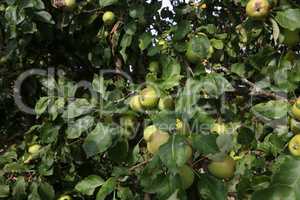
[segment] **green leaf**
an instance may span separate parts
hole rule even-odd
[[[31,184],[30,189],[31,192],[28,196],[28,200],[42,200],[38,192],[38,187],[37,182],[36,184],[35,182]]]
[[[45,112],[50,102],[50,98],[48,97],[41,97],[38,101],[35,106],[35,111],[37,116],[39,116]]]
[[[122,200],[130,200],[134,199],[134,197],[132,191],[131,192],[130,188],[126,187],[118,187],[118,191],[117,193],[118,197]]]
[[[201,175],[200,174],[198,185],[198,190],[203,200],[223,200],[227,198],[227,195],[228,191],[223,181],[209,175],[205,174]]]
[[[178,197],[178,190],[177,190],[166,200],[180,200]]]
[[[274,19],[271,18],[270,20],[272,24],[273,30],[273,39],[275,43],[276,45],[277,43],[277,41],[279,37],[280,33],[280,29],[277,23]]]
[[[105,199],[107,196],[108,195],[114,191],[117,184],[117,180],[114,178],[112,177],[108,179],[102,186],[98,192],[96,198],[96,200],[105,200]]]
[[[159,156],[161,160],[169,169],[174,170],[179,169],[177,168],[181,167],[188,161],[189,157],[189,146],[184,137],[183,137],[179,135],[172,135],[169,140],[168,143],[160,147],[159,152]]]
[[[144,33],[140,36],[139,41],[139,47],[141,51],[144,51],[151,43],[152,39],[152,35],[149,33]]]
[[[108,149],[111,146],[112,142],[113,134],[116,134],[116,129],[108,126],[104,126],[103,124],[97,124],[97,125],[95,128],[86,138],[83,145],[84,150],[88,158],[89,157],[90,157],[100,153],[102,153]]]
[[[75,189],[79,192],[85,195],[92,196],[96,188],[104,184],[104,180],[99,176],[95,175],[90,175],[82,180],[78,183],[76,184]]]
[[[53,186],[46,182],[42,182],[39,186],[39,189],[38,189],[40,197],[42,198],[40,199],[44,199],[53,200],[55,197],[55,192]]]
[[[300,28],[300,9],[287,9],[283,11],[278,11],[275,18],[280,25],[281,26],[292,31],[293,31]]]
[[[296,158],[290,157],[292,156],[287,156],[283,162],[281,164],[278,171],[276,172],[272,178],[271,184],[269,188],[255,192],[253,195],[252,199],[255,200],[274,200],[279,199],[296,200],[300,200],[300,193],[299,189],[300,185],[300,160]]]
[[[122,49],[120,50],[120,54],[121,54],[125,62],[127,61],[127,55],[126,51],[127,47],[129,47],[131,45],[133,37],[131,34],[124,34],[123,38],[122,36],[121,45]]]
[[[50,24],[55,24],[54,20],[52,18],[51,14],[45,11],[37,11],[33,13],[36,19],[42,22],[44,22]]]
[[[58,134],[61,127],[57,125],[54,125],[50,123],[46,123],[40,130],[40,134],[41,142],[45,144],[48,144],[56,141],[57,139]]]
[[[241,63],[236,63],[230,66],[232,67],[230,68],[231,72],[232,72],[240,76],[241,77],[245,77],[246,69],[244,68],[246,68],[245,64]]]
[[[179,22],[174,31],[175,32],[174,35],[174,40],[180,40],[182,39],[190,32],[191,28],[191,22],[186,20],[183,20]]]
[[[24,177],[18,177],[14,187],[13,190],[12,194],[15,199],[17,200],[21,200],[25,199],[25,198],[27,195],[26,189],[27,187],[27,183],[25,181]]]
[[[256,105],[251,108],[252,112],[258,117],[268,120],[272,120],[279,119],[286,117],[287,117],[288,113],[289,105],[286,101],[279,100],[275,101],[276,100],[272,100],[265,103],[261,103]]]
[[[104,7],[109,6],[115,4],[119,2],[119,0],[99,0],[99,3],[101,7]]]
[[[93,90],[94,90],[101,94],[104,99],[106,99],[107,95],[106,94],[106,87],[103,76],[95,74],[94,77],[92,84]]]
[[[205,155],[217,153],[219,150],[216,142],[217,136],[215,135],[204,135],[200,134],[195,136],[194,135],[192,145],[194,149],[198,151],[200,153]]]
[[[211,39],[210,41],[213,47],[216,49],[220,50],[224,48],[224,44],[222,40],[215,39]]]
[[[88,113],[92,110],[93,106],[89,103],[87,99],[83,99],[77,99],[73,102],[72,102],[68,105],[66,109],[63,113],[62,117],[66,119],[71,119]]]
[[[0,198],[4,198],[9,196],[10,192],[10,188],[9,185],[2,185],[1,183],[0,188]]]
[[[89,130],[94,124],[94,117],[89,115],[78,119],[73,123],[69,124],[67,129],[66,130],[67,138],[70,139],[75,139],[81,136],[81,134],[85,131]]]

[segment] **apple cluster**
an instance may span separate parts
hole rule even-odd
[[[291,111],[291,115],[292,117],[290,121],[290,124],[292,132],[296,135],[290,140],[288,145],[290,153],[295,156],[300,156],[300,98],[298,98],[292,107]]]

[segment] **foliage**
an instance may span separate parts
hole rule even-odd
[[[299,36],[300,26],[300,4],[293,0],[270,0],[270,10],[264,18],[257,20],[246,15],[247,0],[206,0],[186,2],[178,0],[172,0],[172,8],[162,8],[162,2],[157,0],[77,0],[75,6],[66,6],[65,1],[27,0],[5,0],[0,2],[0,109],[2,113],[0,128],[1,141],[0,158],[0,199],[52,200],[67,195],[75,199],[120,199],[124,200],[141,199],[199,199],[214,200],[235,199],[272,200],[277,199],[300,200],[300,182],[299,157],[290,155],[288,144],[296,132],[289,127],[291,119],[298,121],[290,110],[300,94],[300,44],[297,37],[287,43],[287,31]],[[144,127],[154,125],[170,135],[153,155],[147,149],[147,143],[143,137]],[[229,156],[236,161],[233,177],[222,179],[215,177],[207,171],[211,161],[222,160]],[[141,91],[147,87],[154,89],[155,99],[148,108],[132,109],[130,99],[141,96]],[[181,170],[184,165],[191,168],[190,180],[195,182],[188,188],[183,187]],[[158,99],[167,97],[172,99],[172,105],[165,109],[157,108]],[[103,23],[103,14],[108,11],[114,15],[110,23]],[[35,114],[24,112],[17,99],[33,109]],[[26,73],[29,74],[20,87],[16,84]],[[178,131],[175,126],[179,121],[185,131]],[[222,131],[213,131],[216,124],[223,127]],[[29,152],[29,148],[38,144],[38,149]],[[127,123],[124,117],[132,119]]]

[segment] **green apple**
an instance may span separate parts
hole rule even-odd
[[[147,108],[152,108],[156,107],[159,99],[159,97],[156,91],[156,90],[151,87],[146,87],[148,88],[143,89],[140,94],[140,102],[143,107],[149,109]]]
[[[73,9],[76,5],[76,0],[65,0],[64,4],[66,8],[71,9]]]
[[[180,176],[183,189],[188,189],[193,184],[194,180],[194,173],[192,169],[192,168],[187,165],[184,165],[184,166],[180,168],[179,173]]]
[[[41,149],[41,145],[37,144],[33,144],[35,145],[31,145],[28,149],[28,153],[32,154],[36,154],[39,153],[40,149]]]
[[[105,25],[111,25],[115,22],[116,18],[114,13],[110,11],[107,11],[103,14],[102,19]]]
[[[154,125],[149,125],[151,126],[147,126],[144,130],[143,134],[144,140],[148,142],[149,141],[152,134],[160,130]]]
[[[300,121],[300,98],[298,99],[297,99],[296,103],[292,106],[292,110],[291,110],[293,118],[295,118],[295,119]]]
[[[283,32],[284,38],[283,43],[289,46],[290,47],[292,47],[298,44],[299,44],[300,40],[299,30],[291,31],[286,29],[285,28]]]
[[[160,146],[168,142],[170,135],[169,137],[169,133],[162,131],[157,131],[151,135],[149,140],[147,144],[147,148],[150,153],[154,154],[159,150]]]
[[[150,62],[149,67],[149,71],[156,73],[160,72],[159,71],[159,62],[155,61],[151,61],[153,62]]]
[[[268,1],[269,0],[251,0],[247,3],[246,8],[246,12],[248,16],[254,19],[261,19],[265,18],[268,14],[270,9],[270,5]]]
[[[213,161],[208,165],[208,169],[211,174],[219,178],[231,178],[234,174],[235,168],[235,164],[236,164],[234,159],[228,156],[221,161]]]
[[[125,128],[126,129],[130,130],[134,130],[135,128],[136,121],[137,121],[135,117],[131,115],[128,115],[124,116],[120,118],[120,122],[121,126]]]
[[[159,99],[158,108],[163,111],[166,110],[172,110],[174,108],[174,104],[173,99],[171,96],[164,96],[166,97],[162,97]]]
[[[142,106],[140,102],[140,96],[138,95],[136,95],[132,97],[131,98],[129,102],[129,105],[132,110],[138,112],[143,110]]]
[[[300,135],[298,135],[300,134],[296,135],[290,140],[288,145],[290,153],[295,156],[300,156]]]
[[[64,195],[60,197],[59,196],[58,200],[72,200],[72,197],[68,195]]]
[[[185,54],[188,61],[195,64],[199,62],[200,63],[202,59],[201,58],[197,53],[193,51],[192,46],[191,42],[190,44],[189,42],[188,47],[186,53],[187,54]]]
[[[189,133],[189,128],[188,124],[180,119],[176,119],[176,131],[180,134],[184,135],[188,135]]]
[[[290,125],[291,129],[294,134],[300,134],[300,122],[292,118],[290,121]]]

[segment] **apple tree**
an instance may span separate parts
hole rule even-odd
[[[0,128],[0,199],[33,200],[82,200],[86,199],[155,200],[245,200],[300,200],[300,3],[295,0],[171,0],[169,6],[164,7],[165,1],[151,0],[1,0],[0,5],[0,109],[2,114]]]

